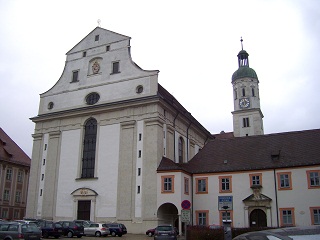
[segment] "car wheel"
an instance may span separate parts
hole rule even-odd
[[[70,230],[67,234],[67,235],[68,238],[72,238],[73,236],[73,234]]]
[[[149,232],[148,235],[150,237],[154,236],[153,235],[152,232]]]
[[[96,237],[101,237],[101,232],[97,231],[95,234]]]
[[[77,238],[81,238],[82,236],[83,235],[78,235]]]
[[[122,237],[122,234],[118,234],[118,237]]]
[[[57,239],[60,237],[58,236],[53,236]]]
[[[49,238],[48,233],[44,232],[46,233],[41,234],[43,235],[43,238],[48,238],[48,236]]]
[[[111,236],[115,237],[117,235],[115,234],[117,233],[113,232],[112,231]]]

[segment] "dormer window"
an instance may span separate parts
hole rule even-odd
[[[95,41],[99,41],[99,35],[95,35]]]

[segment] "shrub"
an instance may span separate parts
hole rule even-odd
[[[224,232],[223,228],[215,229],[209,229],[208,227],[204,226],[188,226],[187,231],[187,240],[224,240]]]

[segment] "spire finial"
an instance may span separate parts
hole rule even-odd
[[[101,20],[99,19],[97,20],[98,26],[99,27],[101,27]]]
[[[241,47],[243,51],[243,41],[242,36],[240,42],[241,40]]]

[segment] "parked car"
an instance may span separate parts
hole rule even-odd
[[[91,222],[92,223],[94,222],[87,220],[74,220],[74,222],[78,223],[85,227],[89,226]]]
[[[38,222],[37,221],[25,220],[14,220],[14,222],[25,223],[26,224],[33,225],[39,228],[40,229],[38,225]]]
[[[0,222],[0,239],[11,240],[19,239],[30,240],[40,240],[41,238],[41,231],[39,228],[32,224],[23,223],[19,222]]]
[[[177,240],[177,233],[175,229],[172,225],[160,225],[156,227],[154,235],[154,240],[161,240],[159,239],[168,240]]]
[[[250,232],[239,235],[232,239],[237,240],[263,240],[267,239],[278,240],[311,240],[320,239],[320,226],[316,225],[312,226],[300,227],[291,227],[272,229],[260,231]]]
[[[117,236],[121,237],[123,235],[127,233],[127,230],[124,224],[118,223],[108,223],[107,226],[109,229],[111,235],[113,236]]]
[[[110,234],[110,231],[107,225],[108,224],[102,223],[90,223],[90,225],[85,227],[84,230],[84,234],[87,236],[94,236],[98,237],[102,236],[106,236]]]
[[[74,221],[59,221],[60,225],[61,223],[63,235],[68,237],[71,238],[74,236],[78,236],[76,237],[80,238],[83,236],[84,236],[84,226],[81,224]]]
[[[153,229],[150,229],[146,231],[146,235],[149,235],[147,236],[152,237],[154,235],[155,229],[156,228],[151,228]]]
[[[40,225],[42,233],[42,237],[45,238],[53,237],[58,238],[62,236],[63,234],[63,232],[61,224],[58,222],[46,221],[42,221]]]

